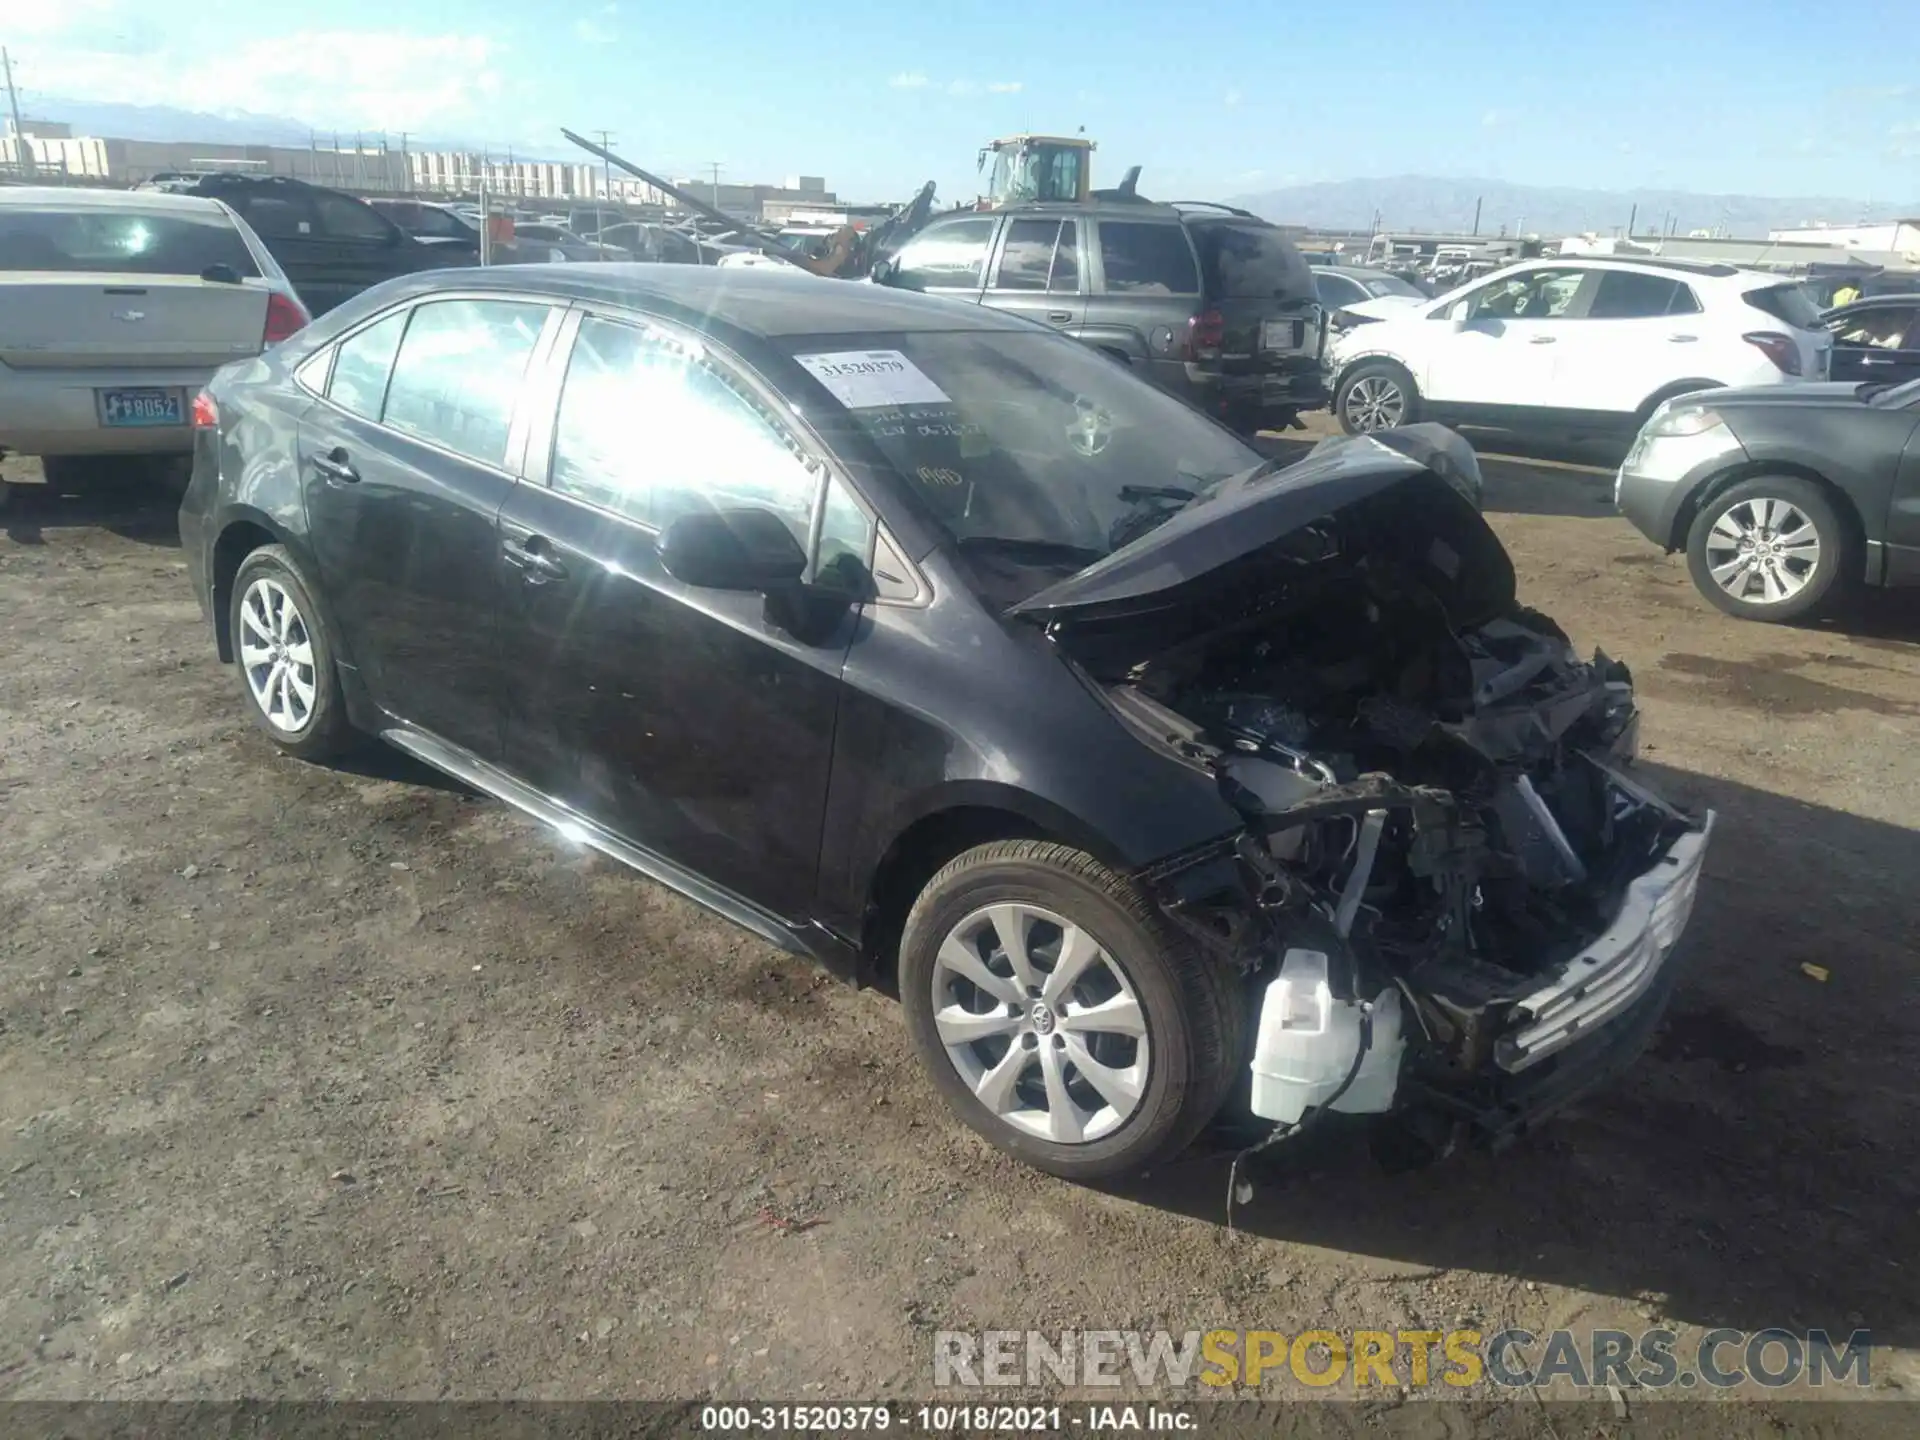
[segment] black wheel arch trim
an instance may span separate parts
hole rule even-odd
[[[1875,584],[1875,556],[1881,547],[1867,532],[1859,509],[1846,489],[1818,470],[1802,462],[1771,458],[1750,457],[1702,480],[1682,500],[1675,510],[1672,533],[1666,541],[1669,553],[1685,551],[1694,521],[1715,499],[1740,483],[1773,475],[1799,479],[1817,486],[1851,532],[1849,539],[1860,550],[1855,554],[1865,568],[1864,578]]]
[[[215,522],[206,526],[206,573],[218,656],[223,664],[234,661],[230,628],[231,582],[246,555],[268,543],[284,547],[299,568],[332,646],[336,664],[354,670],[350,648],[323,592],[316,562],[303,539],[270,514],[243,502],[234,502],[222,507]],[[272,538],[249,547],[234,559],[232,568],[223,574],[219,561],[223,543],[230,534],[243,528],[257,530]]]

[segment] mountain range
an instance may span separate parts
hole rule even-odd
[[[1739,238],[1765,238],[1768,230],[1820,222],[1844,223],[1920,215],[1920,202],[1877,204],[1839,197],[1772,197],[1708,194],[1662,189],[1627,191],[1520,185],[1492,180],[1402,176],[1310,183],[1240,196],[1229,201],[1279,223],[1365,232],[1376,227],[1389,231],[1471,232],[1477,213],[1481,235],[1615,233],[1632,224],[1635,235],[1655,234],[1668,227],[1681,236],[1696,228]]]

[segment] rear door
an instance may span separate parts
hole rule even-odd
[[[498,756],[501,677],[494,625],[495,523],[524,442],[523,380],[534,357],[557,334],[559,310],[541,300],[453,296],[427,300],[377,319],[338,342],[323,396],[301,419],[299,447],[311,545],[345,642],[373,699],[388,713],[489,759]]]
[[[1085,300],[1082,293],[1077,221],[1050,217],[1018,217],[1007,220],[991,262],[983,304],[1048,324],[1071,334],[1078,334],[1085,320]]]
[[[1640,271],[1600,270],[1583,314],[1555,327],[1557,338],[1550,351],[1559,403],[1569,408],[1631,415],[1660,388],[1682,379],[1711,379],[1709,348],[1702,343],[1702,309],[1692,287],[1680,278]]]
[[[1088,254],[1094,268],[1081,337],[1089,343],[1125,355],[1144,375],[1175,394],[1186,394],[1184,355],[1189,325],[1202,309],[1200,269],[1185,229],[1177,219],[1120,219],[1103,217],[1094,222],[1097,241]]]
[[[821,458],[781,420],[779,401],[698,338],[661,323],[589,311],[580,315],[548,437],[533,431],[525,482],[512,492],[499,518],[498,552],[491,566],[500,617],[500,662],[506,677],[504,765],[519,778],[629,842],[783,917],[803,918],[813,896],[842,667],[859,612],[851,608],[833,631],[801,640],[776,623],[764,595],[685,586],[662,570],[654,544],[660,528],[689,511],[750,505],[776,514],[807,549],[818,532],[821,552],[868,554],[873,526]]]
[[[1911,304],[1873,305],[1845,313],[1834,326],[1834,344],[1831,363],[1831,378],[1837,381],[1890,381],[1897,383],[1920,377],[1920,298]]]

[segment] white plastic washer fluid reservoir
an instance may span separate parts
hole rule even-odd
[[[1309,1108],[1326,1104],[1352,1068],[1361,1037],[1361,1005],[1331,997],[1326,953],[1294,948],[1285,953],[1279,973],[1264,992],[1252,1072],[1252,1111],[1263,1118],[1295,1124]],[[1382,1113],[1391,1108],[1404,1046],[1399,991],[1390,985],[1372,1000],[1372,1041],[1351,1084],[1331,1106],[1344,1113]]]

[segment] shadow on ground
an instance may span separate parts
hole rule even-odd
[[[36,480],[24,484],[12,479],[0,479],[0,528],[16,544],[33,546],[44,543],[44,530],[72,527],[95,527],[140,542],[168,548],[178,548],[178,491],[166,488],[159,477],[140,468],[130,467],[72,484],[55,485]]]
[[[1683,961],[1690,967],[1649,1053],[1617,1080],[1500,1157],[1473,1152],[1409,1174],[1382,1172],[1352,1124],[1277,1147],[1252,1163],[1255,1197],[1235,1211],[1237,1229],[1436,1270],[1462,1268],[1635,1299],[1663,1316],[1700,1326],[1870,1328],[1878,1344],[1920,1344],[1920,1300],[1912,1269],[1920,1249],[1920,1154],[1911,1143],[1912,1075],[1920,1056],[1913,1013],[1912,889],[1920,868],[1920,834],[1693,773],[1647,769],[1674,797],[1719,811],[1717,836]],[[1224,1224],[1227,1159],[1218,1153],[1172,1166],[1120,1191],[1140,1202]]]

